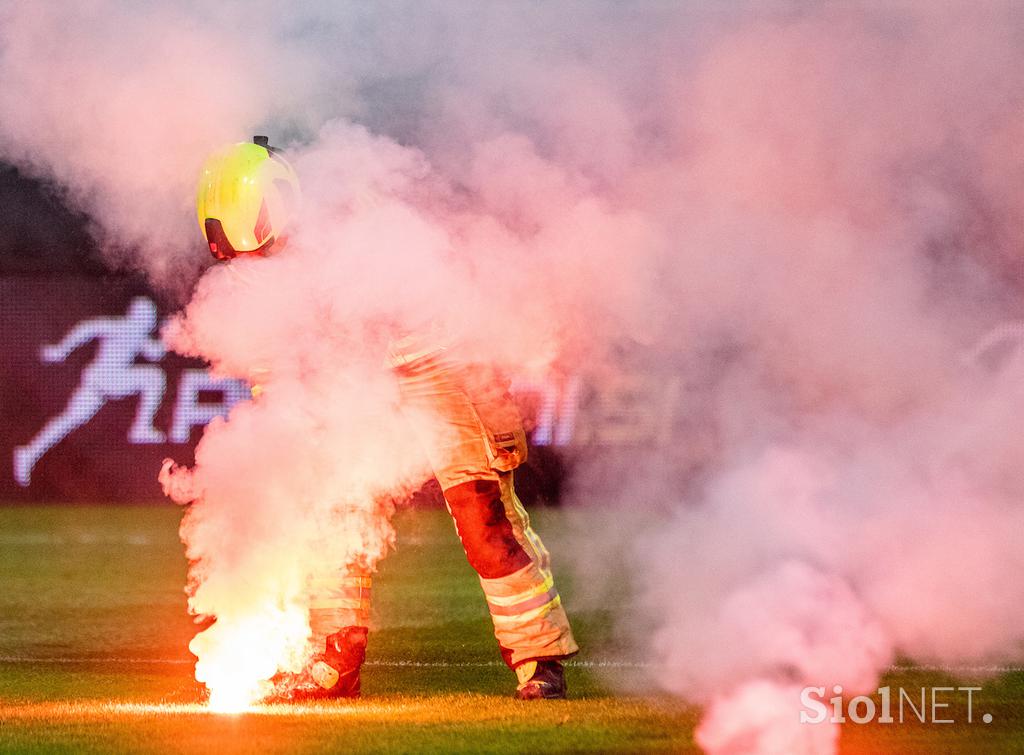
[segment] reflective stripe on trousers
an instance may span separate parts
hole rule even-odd
[[[370,617],[372,580],[370,576],[365,574],[348,574],[326,573],[311,578],[309,588],[309,614],[313,647],[321,651],[327,636],[349,626],[368,626]]]

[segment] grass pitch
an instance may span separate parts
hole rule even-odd
[[[699,712],[671,698],[615,695],[607,683],[617,667],[598,664],[628,662],[611,644],[608,613],[573,610],[572,585],[565,570],[558,575],[583,652],[568,673],[572,700],[530,704],[509,700],[515,679],[500,662],[479,587],[444,511],[412,510],[398,515],[399,549],[385,561],[374,586],[376,630],[371,636],[361,701],[268,707],[238,716],[212,715],[202,707],[203,691],[193,680],[187,643],[193,632],[182,591],[186,566],[176,532],[180,511],[172,507],[94,507],[0,508],[0,752],[327,752],[695,752],[692,734]],[[1024,752],[1024,674],[1014,671],[986,681],[975,699],[976,714],[993,713],[991,725],[845,726],[842,734],[844,753]],[[939,673],[908,670],[891,673],[884,683],[906,688],[958,683]],[[541,511],[535,518],[558,563],[558,542],[566,528],[558,511]],[[965,712],[953,708],[950,714],[962,721]]]

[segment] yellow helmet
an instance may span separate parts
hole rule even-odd
[[[202,170],[197,190],[196,206],[199,225],[213,255],[220,260],[230,259],[244,253],[266,254],[282,235],[296,212],[300,195],[297,175],[276,149],[269,146],[267,137],[255,136],[252,143],[237,143],[218,151],[208,159]]]

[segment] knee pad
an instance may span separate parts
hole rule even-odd
[[[475,480],[457,485],[443,491],[470,564],[482,578],[493,579],[507,576],[531,563],[530,557],[516,538],[511,524],[506,515],[498,480]]]

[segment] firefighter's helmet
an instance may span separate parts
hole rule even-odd
[[[298,180],[294,170],[275,148],[269,146],[267,137],[255,136],[252,143],[236,143],[211,155],[203,167],[197,189],[196,206],[199,225],[213,255],[220,260],[230,259],[242,254],[265,254],[280,242],[296,212],[300,195]]]

